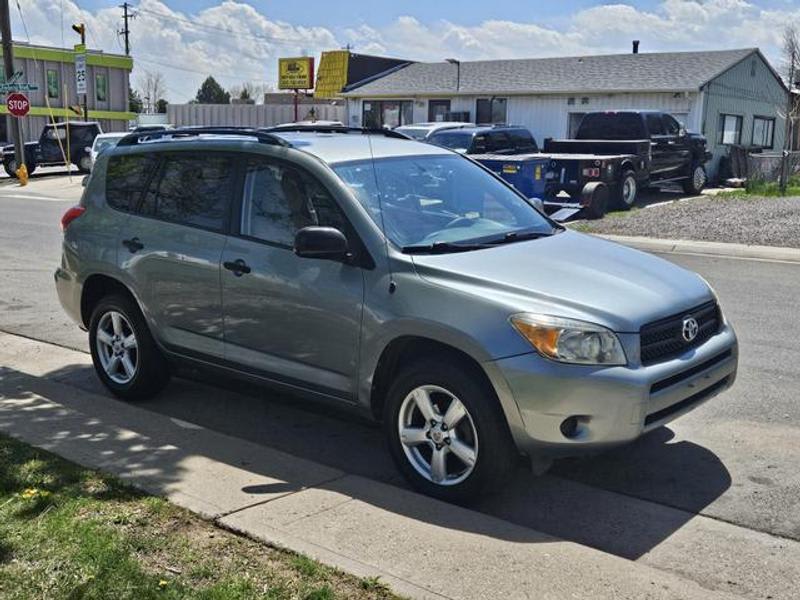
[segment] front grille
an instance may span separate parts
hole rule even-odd
[[[686,311],[645,325],[640,329],[641,363],[645,366],[668,360],[682,354],[686,351],[702,344],[718,332],[721,324],[721,316],[719,308],[715,300]],[[683,327],[684,319],[690,316],[695,318],[699,326],[697,335],[690,343],[683,338]]]

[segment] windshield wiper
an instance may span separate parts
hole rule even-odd
[[[486,244],[495,245],[542,238],[551,236],[563,230],[560,229],[554,229],[548,232],[536,231],[515,231],[509,232],[498,238],[487,241]]]
[[[462,252],[490,247],[490,244],[480,243],[457,243],[438,241],[430,244],[426,244],[410,245],[402,247],[403,252],[409,254],[430,254],[445,253]]]

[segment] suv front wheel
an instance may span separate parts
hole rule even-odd
[[[463,503],[476,498],[483,493],[497,490],[510,477],[518,463],[518,456],[497,399],[492,389],[469,365],[462,365],[448,356],[416,363],[401,371],[388,393],[384,423],[392,455],[397,466],[409,482],[419,491],[446,501]]]
[[[92,314],[89,329],[90,349],[95,369],[102,382],[115,395],[126,400],[137,400],[152,397],[165,387],[170,377],[169,366],[155,343],[140,311],[131,299],[121,295],[112,295],[104,298],[98,303]]]

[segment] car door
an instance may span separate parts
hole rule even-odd
[[[645,113],[645,124],[650,137],[651,147],[651,156],[650,173],[652,179],[663,179],[670,166],[670,160],[671,146],[665,132],[663,123],[660,113]]]
[[[138,205],[121,229],[118,257],[121,269],[128,275],[159,340],[171,350],[200,357],[224,357],[224,349],[220,278],[220,261],[225,243],[231,202],[236,184],[235,163],[232,155],[213,151],[200,154],[188,151],[163,153]]]
[[[669,156],[669,177],[679,177],[688,174],[690,169],[691,156],[690,139],[681,125],[675,118],[670,115],[664,114],[662,117],[670,151]]]
[[[272,380],[346,400],[354,398],[364,285],[361,267],[337,261],[297,257],[293,250],[294,236],[299,229],[313,225],[333,226],[352,236],[344,217],[331,194],[309,173],[289,163],[262,156],[248,158],[237,220],[238,233],[231,235],[222,256],[222,295],[227,359],[245,369]]]

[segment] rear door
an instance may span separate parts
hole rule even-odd
[[[679,177],[688,174],[691,160],[691,150],[689,137],[684,130],[682,135],[682,127],[678,121],[670,115],[664,114],[662,117],[670,151],[669,158],[669,177]]]
[[[663,122],[660,113],[644,113],[645,124],[650,137],[651,149],[651,157],[650,173],[652,178],[657,179],[662,179],[666,177],[668,172],[671,167],[670,157],[672,149],[665,131]]]
[[[121,229],[118,259],[121,269],[127,273],[159,340],[169,348],[188,355],[223,357],[224,353],[220,276],[220,260],[226,241],[231,199],[237,184],[235,160],[231,154],[204,151],[202,155],[191,152],[160,153],[160,159],[135,210]]]
[[[336,261],[297,257],[293,251],[294,237],[299,229],[311,225],[331,226],[343,231],[351,241],[351,246],[357,242],[333,196],[316,178],[297,166],[265,156],[252,156],[247,160],[243,191],[237,202],[239,215],[223,255],[221,277],[227,359],[259,375],[276,381],[348,400],[354,396],[364,285],[361,267]]]

